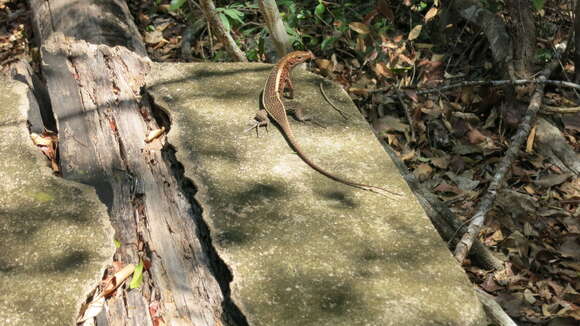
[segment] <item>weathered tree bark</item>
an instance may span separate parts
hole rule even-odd
[[[580,84],[580,1],[576,1],[575,12],[574,26],[575,48],[575,59],[574,63],[575,69],[575,82]]]
[[[10,64],[7,68],[7,75],[10,75],[12,79],[17,80],[27,85],[28,89],[28,100],[30,104],[30,107],[27,113],[29,128],[31,132],[41,134],[45,129],[52,130],[56,130],[56,123],[50,110],[40,110],[41,107],[50,107],[50,103],[45,85],[42,82],[34,73],[32,68],[25,60],[19,60]]]
[[[200,0],[199,3],[201,8],[213,29],[214,32],[220,41],[223,43],[226,50],[236,61],[246,62],[248,61],[245,54],[239,48],[232,37],[229,31],[227,31],[225,27],[221,21],[216,10],[215,5],[212,0]]]
[[[483,31],[486,37],[489,42],[493,57],[495,61],[499,66],[499,71],[504,73],[503,77],[507,79],[515,79],[513,63],[513,54],[512,41],[510,36],[507,32],[504,24],[500,17],[486,9],[484,9],[478,1],[470,0],[465,0],[461,1],[454,1],[451,3],[452,9],[468,22],[477,26]]]
[[[125,3],[121,0],[88,0],[84,1],[64,0],[30,0],[36,36],[41,46],[42,68],[58,128],[60,147],[60,159],[63,176],[95,187],[100,198],[108,207],[116,238],[122,245],[115,254],[115,260],[136,264],[141,260],[150,260],[151,266],[145,274],[143,287],[129,291],[125,285],[106,303],[108,307],[95,319],[96,325],[153,325],[150,306],[159,304],[160,315],[167,325],[215,325],[230,324],[232,319],[243,321],[234,307],[228,305],[228,272],[211,247],[200,211],[183,185],[186,181],[180,176],[171,152],[161,139],[145,144],[144,139],[150,131],[159,128],[147,98],[141,95],[149,64],[145,49]]]
[[[259,0],[259,5],[267,27],[270,33],[271,39],[276,49],[276,52],[279,57],[280,58],[287,54],[292,48],[285,28],[282,20],[277,6],[275,0]]]
[[[512,36],[514,44],[514,61],[516,77],[521,78],[528,78],[534,73],[533,68],[533,64],[535,59],[536,41],[536,31],[531,9],[531,1],[527,0],[509,0],[506,3],[512,19],[511,24]]]

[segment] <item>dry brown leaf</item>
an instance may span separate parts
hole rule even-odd
[[[527,193],[531,195],[535,195],[536,193],[536,192],[533,186],[529,184],[527,186],[526,184],[523,188]]]
[[[317,66],[323,73],[323,74],[327,75],[333,71],[334,67],[333,62],[327,59],[316,59],[315,62]]]
[[[135,264],[128,264],[111,278],[104,287],[102,291],[98,296],[106,297],[112,293],[118,287],[134,272],[135,268]]]
[[[420,181],[424,181],[431,177],[433,170],[429,164],[425,163],[421,163],[414,169],[413,173],[418,180]]]
[[[361,22],[353,22],[349,24],[350,29],[351,29],[356,32],[363,35],[366,35],[370,33],[370,30],[368,26]]]
[[[377,133],[391,132],[393,131],[397,132],[406,133],[409,131],[409,125],[404,123],[399,119],[389,115],[387,115],[376,120],[372,124]]]
[[[580,260],[580,235],[569,235],[563,238],[565,239],[559,249],[559,252],[562,256],[575,259],[576,260]]]
[[[407,96],[408,97],[414,102],[418,102],[418,96],[416,90],[406,89],[405,88],[404,92]]]
[[[370,12],[363,18],[362,22],[367,25],[370,25],[372,21],[378,14],[379,13],[377,9],[375,8]]]
[[[363,37],[359,36],[356,40],[356,45],[355,50],[356,48],[357,52],[363,53],[366,52],[366,45],[364,40]]]
[[[160,129],[156,129],[151,131],[147,136],[145,139],[145,143],[149,143],[161,136],[164,132],[165,131],[165,127],[161,127]]]
[[[444,182],[441,183],[433,189],[435,192],[444,193],[449,193],[457,195],[457,194],[461,194],[462,192],[457,186]]]
[[[558,188],[564,193],[564,199],[576,199],[580,198],[580,178],[575,178],[563,184]]]
[[[438,12],[438,8],[434,7],[433,7],[426,13],[424,18],[425,22],[427,22],[434,18],[437,14]]]
[[[533,150],[533,146],[536,134],[537,125],[534,125],[531,130],[527,138],[526,147],[526,151],[527,153],[531,153]]]
[[[533,181],[535,182],[533,183],[543,187],[551,187],[562,184],[572,177],[574,175],[571,173],[564,173],[562,174],[552,174],[541,177],[537,180]]]
[[[33,142],[36,146],[45,146],[50,147],[52,144],[52,139],[48,137],[43,137],[35,133],[31,133],[30,136]]]
[[[481,143],[486,140],[487,137],[480,132],[477,128],[471,128],[468,132],[467,134],[468,140],[470,144],[477,144]]]
[[[405,152],[400,156],[401,160],[406,161],[412,160],[412,159],[416,158],[416,154],[415,150],[409,150]]]
[[[387,67],[385,63],[381,62],[377,63],[376,63],[374,67],[374,71],[378,76],[390,78],[391,77],[393,77],[393,74],[391,72]]]
[[[352,87],[348,89],[349,92],[353,94],[358,95],[367,96],[369,92],[370,91],[366,88],[362,88]]]
[[[395,18],[394,14],[392,10],[389,6],[385,0],[378,0],[377,3],[377,8],[380,13],[386,18],[392,22],[395,22]]]
[[[495,281],[492,274],[491,273],[487,275],[484,282],[480,285],[484,290],[490,293],[502,289],[502,287],[498,285]]]
[[[150,32],[146,32],[145,35],[144,39],[147,44],[157,44],[163,42],[163,43],[167,43],[168,41],[164,39],[162,31],[158,30],[157,30]]]
[[[409,34],[408,39],[410,41],[414,40],[418,38],[422,30],[423,25],[417,25],[411,30]]]
[[[442,169],[447,169],[447,168],[449,165],[449,158],[447,157],[438,157],[431,159],[431,163],[436,167]]]
[[[77,323],[82,323],[88,320],[97,316],[103,310],[105,303],[105,298],[101,296],[97,296],[87,305],[85,310],[83,314],[77,321]]]

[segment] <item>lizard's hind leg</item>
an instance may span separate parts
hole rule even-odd
[[[304,113],[304,107],[299,102],[295,101],[285,101],[286,109],[287,113],[295,119],[296,121],[304,123],[307,122],[311,122],[316,125],[323,128],[325,127],[318,122],[310,115]]]

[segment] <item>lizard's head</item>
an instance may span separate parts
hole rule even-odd
[[[289,59],[289,63],[293,66],[297,65],[310,59],[314,59],[315,58],[314,54],[310,51],[295,51],[288,54]]]

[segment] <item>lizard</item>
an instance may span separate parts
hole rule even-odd
[[[400,194],[378,187],[354,182],[331,173],[325,170],[310,160],[306,155],[298,143],[290,126],[287,114],[287,110],[282,99],[287,89],[291,98],[293,98],[294,92],[292,81],[290,80],[292,70],[295,66],[310,59],[316,58],[313,53],[309,51],[294,51],[283,57],[273,68],[266,81],[261,97],[262,108],[257,113],[255,119],[257,122],[254,127],[258,128],[263,126],[267,127],[271,118],[278,126],[289,145],[306,164],[319,173],[337,182],[360,189],[384,195],[388,193],[399,195]]]

